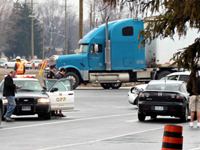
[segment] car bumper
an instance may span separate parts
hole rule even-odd
[[[182,103],[154,103],[148,104],[150,103],[146,103],[142,102],[144,103],[139,102],[138,105],[138,113],[141,113],[147,116],[155,115],[168,116],[173,116],[178,117],[184,115],[185,111],[185,107],[187,107]],[[160,107],[164,109],[162,110],[156,110],[156,107]]]
[[[32,115],[42,113],[47,113],[51,110],[50,103],[43,104],[39,104],[39,103],[35,105],[33,104],[26,105],[20,104],[22,105],[16,105],[15,109],[13,113],[13,114],[18,115]],[[23,105],[24,106],[30,106],[31,108],[31,110],[25,110],[27,111],[22,110]],[[7,104],[4,104],[4,114],[6,113],[7,109]]]

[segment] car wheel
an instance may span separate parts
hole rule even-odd
[[[101,86],[105,89],[110,89],[111,85],[110,83],[101,83]]]
[[[44,115],[44,119],[49,120],[51,119],[51,111],[50,111],[47,113],[42,114]]]
[[[112,83],[111,85],[112,89],[119,89],[121,87],[122,83]]]
[[[38,114],[38,118],[43,118],[45,116],[42,114]]]
[[[187,122],[188,120],[189,112],[187,107],[186,107],[184,115],[183,114],[180,118],[182,122]]]
[[[8,67],[6,63],[5,65],[5,69],[8,69]]]
[[[146,116],[144,114],[140,113],[138,113],[138,120],[140,121],[144,121]]]
[[[80,81],[79,77],[76,73],[72,72],[68,72],[64,75],[64,79],[65,78],[71,79],[72,83],[73,89],[77,89],[75,88],[79,85]]]
[[[157,115],[151,115],[151,119],[156,119],[157,117]]]

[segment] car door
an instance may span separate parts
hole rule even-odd
[[[65,79],[58,79],[60,80],[54,79],[44,79],[44,82],[47,89],[47,93],[49,96],[51,103],[51,110],[73,110],[74,108],[74,92],[72,87],[71,80],[69,79],[63,78]],[[57,91],[53,91],[55,90],[56,87],[57,89]]]
[[[16,61],[16,59],[14,59],[9,62],[7,62],[7,66],[13,68],[14,68]]]

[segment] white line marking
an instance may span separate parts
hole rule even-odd
[[[54,122],[39,124],[30,125],[22,126],[15,127],[5,128],[0,129],[0,131],[7,130],[17,129],[22,128],[34,127],[48,125],[57,124],[69,122],[83,121],[87,120],[100,119],[106,118],[117,117],[124,116],[133,115],[137,113],[129,113],[127,114],[121,114],[115,115],[105,116],[95,117],[87,118],[72,120],[68,120],[64,121]]]
[[[101,141],[113,139],[126,136],[137,134],[151,131],[162,129],[164,129],[164,127],[159,127],[161,128],[156,128],[148,130],[144,130],[142,131],[129,133],[116,136],[106,138],[100,139],[95,140],[91,141],[84,142],[71,144],[58,146],[46,148],[40,149],[36,149],[39,150],[47,150],[61,148],[67,147],[80,145],[89,144],[97,142],[101,142]]]
[[[134,122],[139,120],[127,120],[129,121],[124,121],[127,122]]]

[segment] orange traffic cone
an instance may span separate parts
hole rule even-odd
[[[182,150],[183,140],[182,132],[183,128],[182,126],[170,125],[165,125],[164,133],[163,137],[162,150]]]

